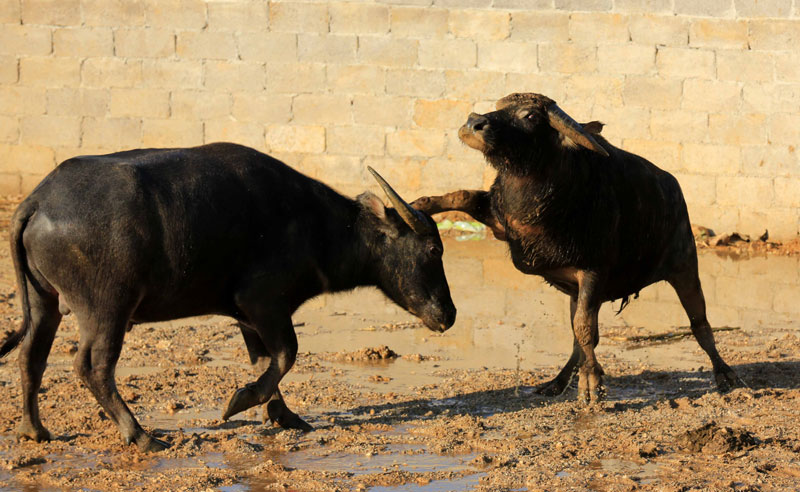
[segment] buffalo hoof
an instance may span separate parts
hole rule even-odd
[[[314,430],[314,428],[289,409],[282,400],[273,400],[268,403],[266,410],[266,415],[270,421],[284,429],[298,429],[304,432],[309,432]]]
[[[143,434],[136,442],[136,443],[140,451],[148,453],[153,452],[159,452],[165,450],[171,446],[165,441],[158,439],[147,434]]]
[[[232,397],[222,417],[225,422],[232,416],[262,403],[259,395],[251,387],[247,386],[237,390]]]
[[[719,393],[726,393],[736,388],[744,388],[748,387],[736,374],[731,368],[726,366],[715,372],[715,380]]]
[[[42,426],[36,427],[28,423],[26,424],[21,424],[18,428],[16,433],[18,441],[27,440],[31,440],[37,442],[47,442],[52,440],[52,434],[47,429]]]

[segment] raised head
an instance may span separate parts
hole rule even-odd
[[[440,332],[447,330],[455,321],[456,309],[452,301],[442,262],[443,246],[435,222],[428,215],[413,208],[372,168],[368,168],[386,194],[394,208],[387,208],[375,194],[367,191],[358,197],[359,204],[367,211],[371,221],[372,241],[369,247],[374,259],[378,286],[390,299],[422,320],[429,329]]]
[[[530,163],[553,157],[563,151],[573,151],[583,148],[606,157],[608,153],[591,134],[599,132],[603,125],[595,121],[584,126],[578,123],[566,113],[551,99],[543,95],[532,93],[515,93],[498,100],[495,111],[484,114],[471,113],[467,121],[459,130],[459,138],[469,146],[482,152],[490,164],[501,170],[513,170],[523,166],[528,167]]]

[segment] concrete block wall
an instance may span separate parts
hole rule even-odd
[[[478,154],[460,143],[455,132],[470,111],[489,111],[496,99],[516,90],[546,93],[579,121],[601,119],[610,142],[642,155],[676,175],[684,189],[693,222],[719,230],[759,234],[768,228],[773,238],[792,239],[800,226],[800,31],[800,0],[361,0],[357,1],[167,0],[0,0],[0,194],[26,193],[59,162],[78,154],[111,152],[134,147],[185,146],[225,140],[257,147],[350,195],[374,186],[365,170],[367,164],[377,168],[407,197],[488,185],[493,177]]]

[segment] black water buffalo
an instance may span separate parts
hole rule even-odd
[[[372,285],[420,319],[432,330],[444,331],[454,323],[456,313],[442,267],[442,244],[433,219],[410,207],[371,169],[395,208],[386,208],[376,195],[365,191],[355,201],[255,150],[226,142],[191,148],[134,150],[107,155],[74,157],[58,166],[19,206],[11,221],[11,246],[24,315],[20,329],[1,345],[0,356],[5,355],[23,339],[20,360],[24,415],[17,434],[39,441],[51,438],[39,417],[37,395],[54,336],[63,314],[74,311],[80,326],[80,341],[73,368],[118,427],[126,441],[148,451],[163,449],[167,444],[145,433],[116,390],[114,372],[125,334],[133,324],[208,314],[226,315],[238,320],[252,363],[264,371],[257,380],[234,392],[223,419],[265,402],[268,417],[283,428],[312,429],[286,406],[277,385],[294,364],[298,346],[291,315],[303,302],[319,294]]]
[[[579,371],[579,398],[593,402],[602,396],[602,370],[593,352],[598,342],[598,311],[603,302],[621,298],[624,307],[630,295],[655,282],[666,280],[676,291],[690,320],[692,332],[711,360],[718,389],[723,390],[743,384],[718,353],[706,315],[705,302],[698,276],[697,257],[685,201],[676,178],[641,157],[616,148],[599,135],[602,123],[578,124],[550,99],[537,93],[511,94],[498,101],[496,111],[481,115],[472,113],[458,133],[464,143],[480,151],[499,174],[489,191],[463,190],[441,196],[420,198],[411,205],[430,214],[454,209],[463,211],[489,226],[498,238],[507,241],[515,267],[525,273],[539,275],[571,298],[571,318],[574,336],[573,353],[557,377],[538,388],[545,395],[561,394]]]

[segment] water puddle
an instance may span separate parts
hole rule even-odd
[[[478,486],[481,477],[485,476],[485,473],[478,473],[451,480],[436,480],[423,484],[406,484],[394,486],[379,486],[368,488],[369,492],[458,492],[472,490]]]
[[[624,475],[641,484],[651,484],[657,481],[657,477],[660,467],[658,464],[649,462],[643,463],[637,463],[625,460],[610,458],[602,459],[589,463],[588,467],[589,469],[613,475]]]

